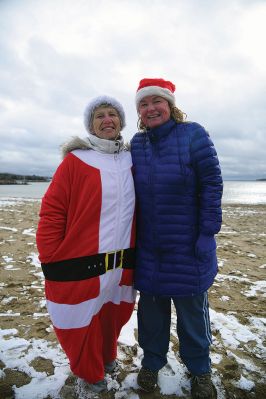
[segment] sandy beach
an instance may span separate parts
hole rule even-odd
[[[124,335],[132,334],[128,344],[125,336],[119,345],[119,370],[108,381],[108,393],[97,396],[92,395],[83,388],[81,382],[70,373],[67,360],[59,347],[46,310],[43,286],[43,278],[39,262],[35,239],[40,201],[21,200],[0,205],[0,337],[0,399],[23,398],[31,399],[42,398],[89,398],[94,397],[115,399],[128,398],[190,398],[189,383],[185,368],[177,354],[178,342],[176,335],[174,316],[171,331],[171,346],[169,352],[169,364],[160,372],[159,385],[154,395],[143,394],[137,389],[136,378],[142,354],[137,345],[135,315]],[[249,398],[266,399],[266,389],[265,345],[266,337],[266,284],[265,280],[266,258],[266,205],[224,205],[223,210],[223,227],[217,238],[218,249],[219,271],[214,284],[209,292],[210,310],[213,336],[212,357],[214,382],[217,388],[218,399]]]

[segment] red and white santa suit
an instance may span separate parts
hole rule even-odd
[[[135,291],[132,286],[133,280],[135,233],[134,215],[135,211],[135,194],[131,169],[132,165],[130,152],[125,150],[119,141],[110,141],[107,148],[97,146],[97,137],[92,149],[88,149],[86,142],[76,139],[68,148],[83,147],[68,153],[58,168],[42,201],[36,239],[45,279],[45,290],[48,311],[59,341],[69,359],[72,372],[90,383],[94,383],[104,378],[104,365],[114,360],[117,354],[117,340],[121,330],[132,314],[135,298]]]

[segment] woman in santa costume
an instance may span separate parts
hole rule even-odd
[[[42,201],[36,239],[45,280],[45,292],[48,310],[58,339],[69,360],[72,373],[85,380],[93,391],[98,392],[106,390],[105,372],[112,372],[116,366],[117,342],[121,329],[128,321],[134,308],[135,292],[132,286],[134,262],[135,226],[134,222],[135,200],[134,187],[131,169],[132,165],[130,152],[126,148],[120,133],[125,125],[125,115],[122,105],[113,97],[101,96],[92,100],[86,108],[84,116],[85,126],[88,132],[87,138],[83,140],[77,137],[63,146],[64,159],[56,171],[52,181]]]

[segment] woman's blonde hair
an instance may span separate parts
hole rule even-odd
[[[186,113],[182,112],[180,109],[168,102],[170,109],[170,116],[175,122],[180,123],[185,122],[186,117],[187,117]],[[147,131],[147,128],[143,123],[139,114],[137,125],[138,129],[143,132]]]

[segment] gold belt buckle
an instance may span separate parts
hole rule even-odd
[[[107,252],[105,255],[105,268],[106,272],[107,272],[113,269],[113,267],[109,269],[109,256],[116,253],[116,251],[111,251],[113,252]],[[114,261],[114,258],[113,259]]]
[[[117,251],[121,253],[121,256],[119,266],[118,264],[117,268],[122,268],[123,264],[124,249],[123,249],[119,251]]]
[[[123,260],[124,250],[118,250],[120,251],[115,251],[107,252],[105,255],[105,268],[106,272],[107,272],[114,269],[115,268],[122,268],[123,262]],[[109,256],[114,254],[113,263],[112,268],[109,268]],[[119,265],[117,267],[115,263],[117,258],[116,258],[119,254],[120,252],[121,254],[121,256]]]

